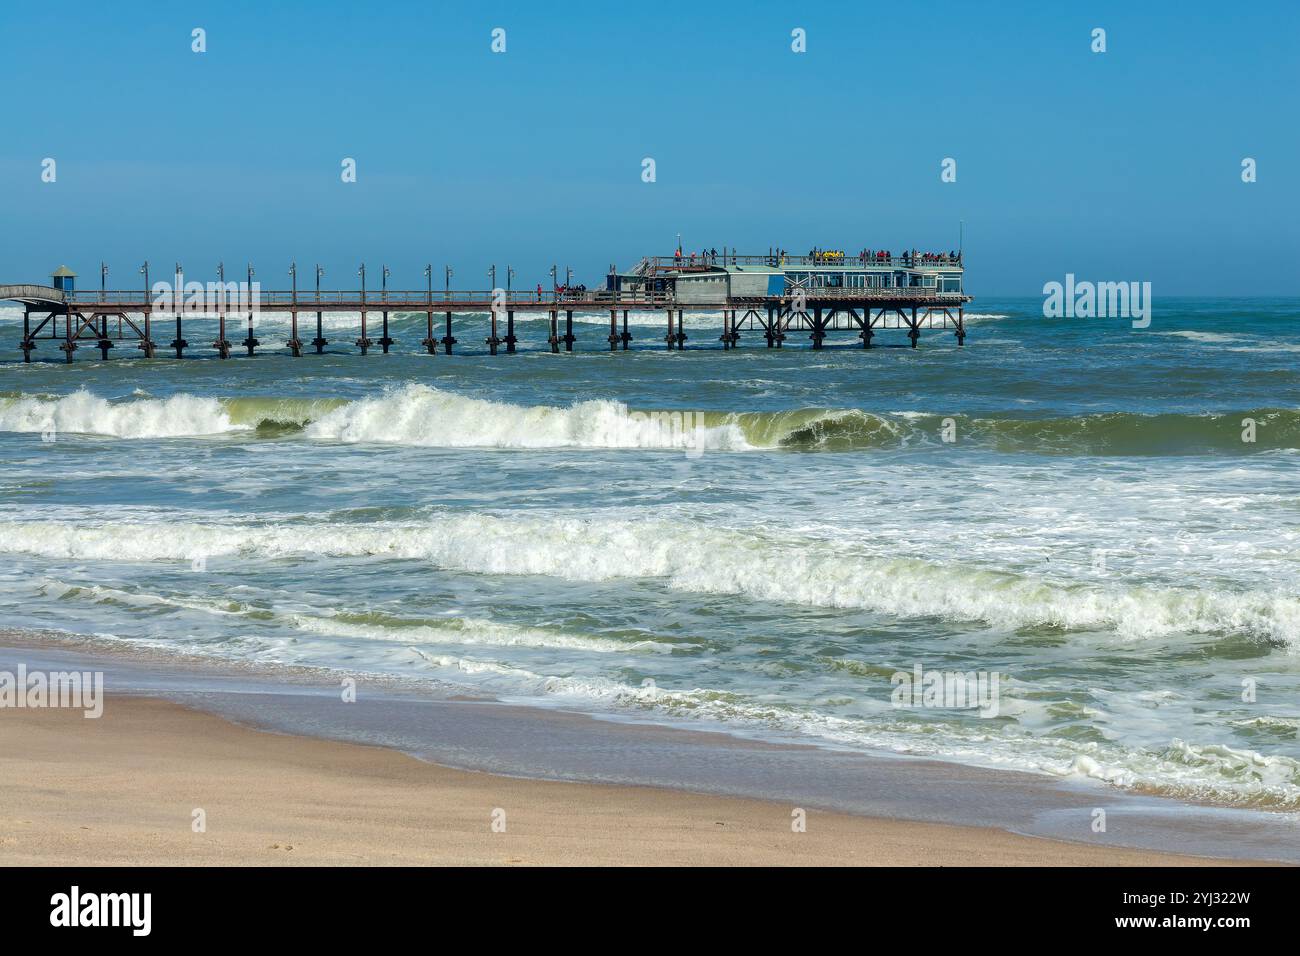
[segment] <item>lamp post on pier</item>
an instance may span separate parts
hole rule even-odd
[[[219,325],[217,339],[213,344],[221,359],[229,359],[231,344],[226,338],[226,312],[227,300],[224,276],[224,261],[219,261],[217,269],[219,290],[217,304]]]
[[[487,271],[491,281],[489,310],[490,314],[490,334],[486,341],[491,355],[496,355],[501,340],[498,336],[498,289],[496,276],[497,268],[494,262]]]
[[[253,279],[255,272],[250,262],[247,267],[248,323],[247,337],[242,344],[246,347],[248,356],[254,355],[254,349],[261,343],[254,337],[254,307],[256,299],[253,289]]]
[[[552,284],[552,302],[550,312],[550,332],[548,340],[553,355],[559,352],[558,322],[558,266],[554,263],[550,269],[550,276]]]
[[[506,289],[507,313],[507,333],[504,340],[508,354],[515,354],[517,339],[514,333],[514,310],[510,301],[512,288],[512,281],[516,274],[515,270],[508,264],[506,271],[507,278]]]
[[[298,319],[296,285],[296,259],[291,264],[289,271],[291,282],[291,335],[286,344],[290,349],[293,357],[301,357],[302,343],[298,336],[298,329],[297,325]]]
[[[571,307],[566,310],[566,331],[563,340],[565,344],[566,351],[572,352],[574,342],[576,341],[573,331],[573,311]],[[568,296],[572,296],[572,278],[573,272],[572,268],[566,266],[566,280],[565,289]]]
[[[360,337],[354,342],[359,348],[362,355],[367,355],[369,346],[374,343],[367,337],[366,322],[367,318],[366,303],[366,269],[364,262],[359,266],[358,273],[361,282],[360,303],[360,320],[361,324]]]
[[[315,267],[316,291],[316,301],[318,308],[316,315],[316,336],[312,342],[317,354],[322,354],[327,341],[323,336],[322,321],[322,314],[320,310],[321,292],[321,279],[324,274],[324,270],[318,263]]]
[[[452,313],[449,307],[445,314],[445,334],[442,340],[446,354],[450,355],[457,341],[452,334]],[[445,274],[445,301],[449,304],[451,300],[450,281],[454,274],[454,269],[447,264],[444,268]]]
[[[379,341],[383,354],[388,354],[390,345],[393,344],[393,340],[389,335],[389,313],[387,309],[388,294],[387,289],[387,280],[391,273],[385,263],[382,267],[382,297],[385,307],[382,313],[382,335]]]
[[[432,286],[432,264],[426,264],[423,271],[426,281],[427,291],[426,295],[427,335],[421,343],[430,355],[437,355],[437,343],[433,333]]]
[[[149,280],[149,264],[147,259],[140,268],[140,272],[144,277],[144,296],[145,300],[144,323],[144,337],[138,347],[143,351],[146,358],[152,358],[154,353],[154,344],[151,338],[151,315],[152,311],[151,300],[151,288]]]
[[[101,314],[99,318],[99,326],[97,330],[98,338],[97,347],[101,352],[102,359],[107,360],[108,350],[114,347],[114,343],[108,338],[108,314]],[[101,304],[106,303],[106,281],[109,270],[105,262],[101,261]],[[121,334],[120,324],[121,320],[119,316],[119,339]]]
[[[184,308],[183,293],[184,285],[182,265],[178,262],[175,266],[173,290],[172,295],[172,303],[176,326],[176,333],[174,341],[169,346],[175,350],[177,359],[183,358],[183,350],[189,343],[183,338],[182,327],[182,317]]]

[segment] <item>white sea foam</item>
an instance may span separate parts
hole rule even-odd
[[[630,414],[625,404],[599,399],[566,406],[523,406],[474,398],[423,385],[409,385],[400,390],[348,403],[312,422],[305,431],[310,438],[351,443],[372,442],[439,447],[553,448],[742,449],[750,447],[736,425],[683,429],[681,417]]]
[[[1227,333],[1196,330],[1171,330],[1169,331],[1158,331],[1153,334],[1164,336],[1180,338],[1195,342],[1210,344],[1218,344],[1244,342],[1252,341],[1249,337]]]
[[[296,629],[328,637],[390,641],[419,645],[449,645],[562,649],[605,654],[639,652],[671,653],[674,644],[654,640],[622,641],[542,628],[524,627],[478,618],[450,617],[434,622],[403,622],[391,620],[383,623],[373,623],[348,619],[344,617],[294,614],[291,622]]]
[[[304,425],[309,439],[347,443],[384,443],[433,447],[508,448],[532,449],[565,448],[744,450],[751,448],[738,424],[699,425],[694,413],[635,413],[619,402],[598,399],[565,406],[524,406],[470,397],[424,385],[410,385],[375,396],[344,403],[303,400],[246,398],[225,400],[182,394],[166,398],[136,397],[114,402],[85,390],[61,396],[24,395],[0,398],[0,432],[55,432],[137,439],[219,435],[253,430],[262,420]]]
[[[0,522],[0,551],[78,560],[189,561],[197,555],[376,557],[429,562],[444,568],[486,574],[536,574],[589,582],[621,578],[661,578],[677,590],[746,595],[752,599],[827,607],[858,608],[901,617],[933,617],[1013,628],[1034,627],[1105,631],[1133,640],[1179,633],[1237,633],[1300,648],[1300,602],[1293,595],[1267,590],[1237,592],[1175,588],[1062,585],[1038,578],[951,563],[887,557],[833,542],[772,537],[758,530],[729,530],[644,520],[543,519],[475,514],[435,515],[420,523],[313,523],[214,525],[186,522]]]
[[[182,394],[163,399],[135,398],[118,402],[110,401],[84,389],[58,397],[27,395],[8,398],[0,397],[0,431],[19,432],[44,432],[48,431],[130,438],[157,438],[214,435],[243,428],[232,422],[225,407],[215,399]]]

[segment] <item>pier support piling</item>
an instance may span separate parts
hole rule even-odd
[[[219,310],[218,319],[218,335],[216,341],[213,342],[213,347],[217,350],[218,354],[221,359],[229,359],[231,348],[231,344],[226,337],[226,318],[224,310]]]
[[[35,346],[30,326],[30,308],[24,306],[23,337],[20,346],[23,353],[23,359],[24,363],[31,363],[31,353]]]
[[[151,359],[154,357],[155,345],[151,336],[151,311],[147,309],[143,312],[144,334],[137,347],[143,351],[145,358]]]
[[[515,354],[516,350],[516,345],[518,340],[515,334],[515,311],[510,308],[507,312],[507,333],[504,339],[507,354]]]
[[[453,346],[457,343],[457,339],[452,335],[452,331],[453,313],[449,311],[445,313],[445,334],[442,340],[447,356],[453,354]]]
[[[617,310],[610,309],[610,329],[608,337],[609,348],[611,352],[617,351],[620,338],[617,325],[618,321],[618,315]]]
[[[316,314],[316,335],[311,344],[313,345],[317,355],[322,354],[324,346],[328,344],[327,340],[323,337],[322,314],[319,310]]]
[[[69,309],[65,309],[65,341],[60,344],[60,348],[65,354],[65,362],[70,364],[73,360],[73,352],[77,349],[77,344],[73,339],[71,313]]]
[[[628,328],[628,310],[624,309],[622,313],[622,332],[620,338],[622,346],[622,350],[627,351],[632,337]]]
[[[286,343],[293,357],[301,357],[302,347],[303,344],[299,338],[298,331],[298,315],[297,311],[291,311],[291,334],[290,338]]]
[[[569,308],[566,312],[566,318],[564,342],[566,352],[572,352],[574,344],[576,340],[573,330],[573,310]]]
[[[383,354],[389,354],[390,347],[394,342],[389,333],[389,311],[382,311],[382,333],[379,342]]]
[[[109,337],[108,328],[108,315],[102,315],[98,317],[100,321],[98,333],[99,336],[96,347],[101,351],[101,360],[107,361],[108,357],[108,351],[114,347],[114,344]]]
[[[248,316],[247,335],[242,344],[246,347],[248,357],[255,355],[255,347],[261,344],[254,334],[254,315],[250,312]]]
[[[426,337],[421,343],[430,355],[436,355],[438,343],[434,336],[433,325],[433,311],[429,309],[426,313],[427,322]]]
[[[558,310],[552,309],[549,314],[550,318],[550,334],[548,339],[551,349],[552,354],[558,354],[559,350],[560,340],[558,333]]]
[[[729,312],[730,318],[728,323],[724,323],[724,333],[727,338],[726,346],[733,350],[737,348],[740,336],[738,331],[737,310],[731,309]],[[747,318],[751,313],[747,311]]]
[[[367,355],[369,347],[374,344],[367,334],[367,312],[363,309],[360,313],[360,337],[355,341],[355,345],[359,348],[362,355]]]
[[[182,316],[178,310],[175,321],[176,323],[176,337],[169,347],[175,350],[177,359],[182,359],[184,349],[188,346],[188,342],[184,339],[182,329]],[[251,325],[250,327],[250,338],[251,336]]]

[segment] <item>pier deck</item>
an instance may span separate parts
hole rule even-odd
[[[759,333],[767,348],[782,348],[793,332],[806,332],[813,349],[821,349],[829,332],[855,331],[863,348],[870,348],[878,331],[904,329],[915,349],[922,329],[952,329],[959,345],[965,342],[964,306],[970,296],[928,288],[793,289],[774,295],[730,296],[709,304],[679,301],[672,292],[591,290],[574,293],[501,290],[357,290],[269,291],[221,282],[202,286],[178,281],[175,287],[187,290],[176,303],[156,289],[68,291],[45,285],[0,285],[0,299],[18,302],[24,310],[22,334],[18,347],[27,363],[42,342],[55,343],[68,363],[82,344],[97,350],[105,361],[113,349],[131,345],[151,359],[163,348],[182,358],[191,345],[184,335],[203,329],[220,358],[229,358],[237,344],[252,356],[262,344],[256,335],[257,317],[263,313],[287,313],[290,317],[289,337],[282,345],[292,356],[325,351],[324,314],[357,313],[359,333],[352,344],[364,356],[376,345],[386,354],[395,341],[389,334],[389,318],[395,314],[425,314],[427,336],[418,344],[429,354],[451,354],[458,341],[451,332],[454,315],[487,315],[490,331],[484,342],[490,355],[517,351],[516,314],[543,312],[550,318],[547,342],[552,352],[574,351],[573,315],[609,313],[608,350],[628,350],[633,339],[628,328],[629,312],[663,312],[666,325],[660,346],[682,351],[688,338],[682,323],[682,314],[719,314],[723,350],[739,348],[743,332]],[[160,322],[176,335],[168,344],[154,338]],[[301,321],[314,328],[315,337],[306,343],[299,336]],[[235,330],[246,331],[246,338],[234,344],[226,337]],[[378,314],[378,330],[370,317]]]

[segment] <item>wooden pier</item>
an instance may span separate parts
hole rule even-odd
[[[429,354],[454,354],[453,316],[486,315],[489,321],[488,354],[517,352],[516,313],[541,311],[549,317],[548,347],[552,353],[575,350],[574,314],[609,314],[608,350],[628,351],[633,340],[628,325],[629,312],[663,312],[665,334],[657,341],[670,350],[683,350],[688,339],[682,315],[709,312],[719,314],[721,348],[729,351],[740,347],[743,333],[757,334],[768,348],[782,348],[794,333],[806,333],[813,349],[822,349],[831,332],[854,331],[861,347],[870,350],[877,335],[884,330],[903,330],[915,349],[923,329],[952,329],[959,346],[965,343],[964,305],[970,296],[928,288],[793,289],[773,295],[730,296],[709,304],[679,301],[673,291],[615,290],[524,292],[511,290],[459,291],[448,288],[432,289],[432,267],[425,268],[425,290],[388,290],[386,267],[380,291],[366,291],[363,266],[359,290],[321,291],[319,266],[315,290],[298,290],[296,268],[291,266],[292,287],[286,291],[264,291],[253,285],[250,266],[247,284],[226,283],[222,268],[217,282],[201,287],[217,295],[163,295],[149,285],[147,263],[143,287],[136,291],[83,291],[47,285],[0,285],[0,299],[18,302],[24,311],[20,350],[26,363],[43,343],[56,344],[68,363],[81,346],[98,350],[103,361],[116,349],[128,346],[153,359],[163,349],[181,359],[192,346],[187,337],[201,330],[218,356],[226,360],[239,346],[251,357],[263,344],[256,334],[257,317],[267,312],[289,315],[289,336],[281,346],[296,358],[311,350],[321,355],[328,344],[322,316],[343,313],[359,314],[357,334],[351,345],[363,356],[376,346],[385,354],[396,343],[390,334],[390,315],[424,314],[427,333],[418,345]],[[315,337],[305,343],[300,335],[305,324]],[[227,336],[245,330],[245,338],[233,343]],[[175,288],[188,288],[178,271]],[[174,328],[174,339],[165,343],[158,336],[164,337]]]

